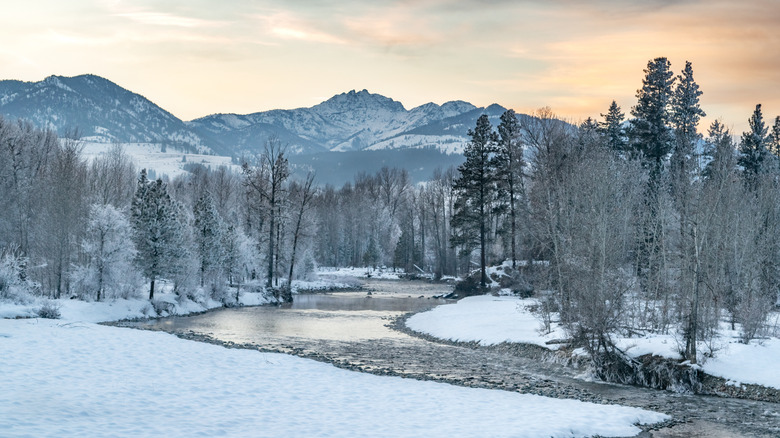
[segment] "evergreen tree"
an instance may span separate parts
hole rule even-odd
[[[735,150],[732,137],[729,131],[718,119],[712,122],[708,132],[708,137],[703,154],[706,164],[702,175],[709,179],[716,179],[719,181],[725,181],[734,170],[737,164],[735,154]]]
[[[705,115],[699,104],[699,97],[702,93],[694,80],[691,63],[687,62],[682,74],[677,77],[677,85],[671,98],[672,114],[672,122],[675,136],[674,149],[671,159],[671,187],[679,218],[680,237],[677,254],[682,271],[680,275],[679,287],[681,295],[686,301],[686,327],[683,331],[686,342],[685,357],[694,362],[697,356],[696,347],[701,324],[701,294],[703,278],[700,250],[703,244],[698,230],[702,226],[697,215],[697,193],[692,186],[696,170],[695,144],[699,137],[697,128],[700,118]]]
[[[166,184],[160,179],[153,181],[148,180],[145,168],[140,174],[135,195],[131,207],[131,220],[134,230],[134,238],[137,251],[136,262],[141,271],[150,281],[150,290],[149,299],[153,299],[154,295],[155,281],[162,276],[172,272],[174,265],[182,255],[182,229],[181,224],[177,222],[176,206],[168,193]]]
[[[767,170],[769,162],[769,152],[767,148],[767,129],[764,122],[761,108],[761,104],[757,104],[753,114],[749,120],[750,132],[743,132],[739,150],[738,164],[743,167],[743,174],[746,182],[751,186],[755,186],[759,175]]]
[[[702,93],[694,79],[691,63],[687,62],[682,74],[677,77],[677,85],[672,96],[672,124],[674,128],[675,140],[675,146],[671,161],[674,189],[677,193],[677,198],[685,197],[687,188],[691,181],[696,163],[694,159],[695,143],[701,137],[696,130],[701,117],[706,116],[699,103],[699,97]]]
[[[780,157],[780,116],[777,116],[772,127],[769,142],[770,140],[769,149],[776,157]]]
[[[612,150],[622,154],[626,148],[625,130],[622,125],[625,115],[615,101],[613,100],[606,114],[600,114],[605,120],[599,124],[600,131],[605,138],[608,145]]]
[[[497,175],[501,192],[505,194],[503,198],[509,209],[512,268],[516,268],[517,252],[516,246],[518,237],[517,226],[518,216],[525,198],[525,192],[523,176],[525,164],[521,139],[521,128],[514,111],[509,109],[501,117],[501,122],[497,127],[499,136],[498,141],[498,149],[496,159]]]
[[[635,118],[631,120],[631,142],[634,150],[648,160],[655,180],[659,177],[663,161],[672,148],[672,134],[669,124],[671,115],[670,107],[674,78],[670,62],[664,57],[660,57],[648,62],[642,86],[637,92],[638,102],[631,112]]]
[[[456,193],[455,210],[451,223],[455,233],[452,240],[452,245],[463,245],[467,250],[479,245],[480,252],[481,286],[486,288],[487,280],[486,270],[489,218],[495,187],[496,176],[493,158],[497,150],[497,135],[493,132],[488,116],[483,114],[477,121],[475,129],[467,131],[471,139],[464,151],[465,163],[458,167],[460,175],[454,182],[453,187]]]
[[[193,209],[195,230],[195,239],[199,262],[200,280],[201,287],[204,287],[206,277],[216,280],[218,276],[224,257],[223,241],[224,225],[211,195],[207,193],[199,199]]]

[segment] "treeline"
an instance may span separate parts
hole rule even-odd
[[[738,146],[720,120],[712,123],[705,138],[696,131],[701,117],[705,115],[699,104],[700,91],[689,62],[676,78],[666,57],[650,60],[629,121],[614,100],[600,122],[590,118],[577,126],[561,122],[546,108],[518,126],[508,111],[495,132],[486,116],[478,120],[455,183],[454,241],[467,250],[480,251],[483,287],[486,265],[509,258],[544,262],[524,264],[524,274],[543,294],[541,310],[549,324],[549,315],[556,314],[575,342],[588,348],[595,358],[621,355],[612,342],[611,335],[671,331],[681,335],[683,356],[695,364],[702,341],[711,341],[724,317],[740,332],[744,342],[761,335],[780,288],[780,116],[769,130],[759,104],[750,118],[750,130],[742,134]],[[519,144],[524,154],[514,152]]]
[[[317,266],[381,266],[440,277],[466,274],[479,265],[482,286],[488,283],[485,267],[509,259],[519,282],[530,284],[543,296],[542,313],[559,315],[570,335],[595,352],[615,352],[610,337],[613,333],[675,332],[683,334],[686,358],[695,362],[700,341],[711,339],[725,316],[746,341],[760,335],[779,294],[780,276],[780,116],[768,127],[759,104],[749,120],[751,128],[736,141],[720,121],[713,122],[704,137],[699,132],[701,94],[690,63],[675,77],[666,57],[649,61],[630,119],[614,101],[598,121],[590,118],[577,125],[561,121],[547,108],[519,121],[510,109],[495,128],[484,115],[470,132],[463,166],[437,171],[433,180],[413,185],[405,170],[385,168],[374,174],[360,174],[343,187],[317,187],[313,175],[301,181],[292,180],[284,146],[272,138],[263,153],[245,163],[241,172],[190,164],[188,173],[169,180],[155,179],[134,167],[119,145],[88,163],[80,154],[79,144],[21,121],[0,120],[0,298],[21,297],[21,292],[53,297],[75,296],[91,300],[133,295],[145,283],[152,298],[159,278],[170,281],[179,294],[202,300],[206,295],[229,303],[248,281],[290,300],[289,282],[310,275]]]
[[[245,283],[274,292],[281,299],[291,299],[289,287],[293,279],[310,277],[317,266],[369,266],[450,275],[457,273],[455,251],[450,244],[453,170],[436,172],[435,180],[414,187],[405,170],[383,168],[374,175],[360,174],[342,188],[316,186],[313,174],[302,180],[292,179],[284,145],[275,139],[268,140],[263,153],[246,161],[239,173],[226,167],[211,169],[198,164],[187,164],[188,172],[172,179],[152,177],[154,173],[136,169],[120,144],[88,162],[82,155],[78,141],[58,138],[52,131],[39,129],[24,121],[0,120],[0,200],[0,298],[24,301],[26,296],[37,295],[53,298],[72,297],[90,300],[137,296],[145,283],[151,300],[161,280],[166,280],[178,295],[200,300],[210,297],[230,304]]]

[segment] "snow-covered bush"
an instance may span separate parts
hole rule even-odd
[[[50,319],[58,319],[61,317],[60,310],[60,305],[54,301],[46,300],[42,306],[36,311],[37,316],[41,318]]]

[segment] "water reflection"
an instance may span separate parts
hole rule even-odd
[[[427,310],[445,301],[425,297],[411,297],[394,293],[375,291],[372,296],[365,293],[305,294],[297,295],[294,303],[282,306],[268,306],[222,309],[194,316],[171,317],[157,320],[137,322],[137,326],[162,330],[175,333],[192,332],[203,334],[225,341],[240,343],[279,344],[290,338],[303,338],[315,340],[350,341],[403,337],[404,335],[384,326],[391,318],[406,312]]]

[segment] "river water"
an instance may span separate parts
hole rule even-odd
[[[600,403],[617,403],[665,412],[675,419],[660,430],[647,430],[642,435],[646,437],[780,437],[780,405],[772,403],[684,394],[591,381],[584,371],[540,360],[520,346],[507,348],[492,348],[437,342],[398,330],[397,320],[409,312],[423,311],[448,301],[432,297],[450,291],[447,285],[418,282],[369,280],[365,282],[363,291],[297,295],[292,305],[221,309],[198,315],[157,319],[122,324],[138,328],[167,331],[186,338],[217,343],[229,346],[287,353],[331,363],[342,368],[383,375],[395,375],[467,386],[516,391],[561,398],[571,398]]]

